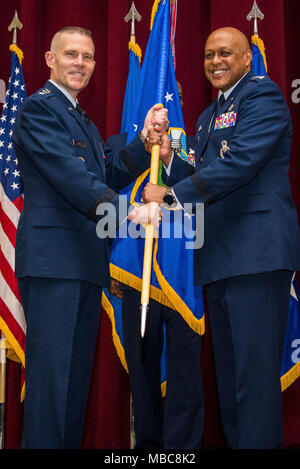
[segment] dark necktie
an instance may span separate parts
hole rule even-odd
[[[218,100],[217,106],[217,110],[216,115],[218,118],[220,110],[225,101],[225,99],[224,94],[221,94]]]
[[[90,128],[91,121],[90,119],[77,102],[76,107],[76,109],[80,115],[85,125],[89,130]]]
[[[84,120],[84,112],[78,103],[76,105],[76,109],[79,113],[80,114],[82,119]]]
[[[221,107],[224,103],[225,101],[225,99],[224,94],[221,94],[218,101]]]
[[[215,101],[214,112],[212,116],[208,130],[208,134],[214,128],[214,124],[217,117],[219,117],[220,111],[221,108],[225,101],[224,93],[223,95],[222,93],[218,100]]]

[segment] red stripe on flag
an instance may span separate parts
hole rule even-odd
[[[1,297],[0,298],[0,304],[1,316],[3,319],[6,325],[11,332],[13,336],[19,344],[24,353],[25,349],[25,336],[24,332],[20,326]]]
[[[0,205],[0,223],[2,224],[3,230],[13,246],[15,246],[16,238],[16,228],[15,226],[7,215],[4,211]]]
[[[4,279],[9,286],[11,290],[14,294],[20,303],[21,303],[21,301],[18,287],[17,280],[15,277],[15,274],[7,260],[4,255],[2,250],[0,249],[0,269]]]
[[[24,199],[22,195],[21,194],[18,198],[13,201],[13,203],[19,211],[21,213],[23,209],[24,203]]]

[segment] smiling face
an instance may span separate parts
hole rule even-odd
[[[239,81],[242,76],[250,70],[251,66],[252,54],[246,37],[239,31],[233,28],[223,28],[216,31],[210,35],[206,43],[205,50],[204,70],[207,78],[214,87],[224,92],[231,88],[235,83]]]
[[[68,91],[75,100],[80,91],[86,87],[91,77],[95,67],[94,54],[94,45],[92,40],[89,36],[75,32],[64,32],[57,35],[52,42],[51,51],[46,52],[45,56],[46,62],[51,71],[50,75],[50,79],[54,81]]]

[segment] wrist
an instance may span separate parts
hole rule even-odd
[[[174,207],[178,204],[177,203],[172,187],[170,187],[166,189],[163,196],[161,207],[164,208],[169,208],[169,209]]]
[[[161,155],[161,160],[166,167],[168,167],[172,159],[173,153],[173,151],[171,150],[165,155]]]

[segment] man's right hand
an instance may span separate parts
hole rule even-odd
[[[153,126],[149,127],[147,142],[145,145],[145,148],[147,152],[151,153],[151,149],[154,144],[159,143],[160,145],[160,159],[167,168],[172,158],[172,154],[171,143],[170,139],[166,131],[159,132],[153,128]],[[157,142],[158,138],[158,134],[160,135],[159,142]]]
[[[154,129],[157,125],[159,130],[164,130],[166,131],[169,125],[168,114],[168,109],[164,108],[160,104],[156,104],[151,108],[150,109],[147,114],[144,122],[144,126],[141,132],[145,139],[148,135],[149,126],[150,127],[154,127]]]

